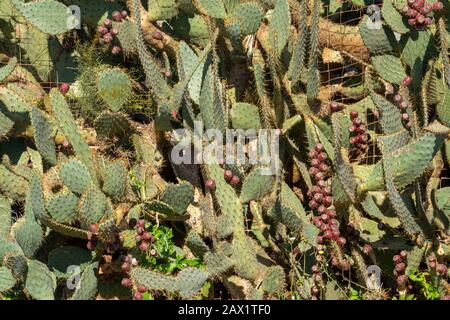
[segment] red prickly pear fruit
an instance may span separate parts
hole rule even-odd
[[[172,77],[172,72],[170,70],[166,70],[164,73],[165,77],[169,78]]]
[[[315,150],[318,152],[322,152],[324,150],[324,146],[320,143],[318,143],[317,145],[316,143]]]
[[[232,171],[230,170],[225,170],[224,173],[224,178],[226,181],[230,181],[233,177],[234,175]]]
[[[119,34],[119,30],[116,28],[111,28],[110,32],[112,36],[117,36]]]
[[[406,76],[403,80],[403,85],[406,86],[410,86],[412,84],[413,78],[409,76]]]
[[[322,205],[321,205],[317,208],[317,212],[320,214],[322,214],[326,212],[326,207]]]
[[[208,179],[205,184],[206,188],[212,191],[213,190],[215,190],[216,185],[214,180],[210,179]]]
[[[319,267],[317,265],[313,265],[311,268],[311,271],[314,273],[318,273],[319,271]]]
[[[404,111],[405,110],[407,109],[408,105],[409,104],[405,101],[402,101],[399,105],[400,109]]]
[[[319,169],[315,167],[311,167],[310,169],[309,167],[309,171],[308,169],[310,175],[313,176],[314,176],[319,173]]]
[[[330,103],[330,108],[331,112],[335,112],[340,111],[340,106],[337,104],[339,103],[337,103],[333,101],[333,102]]]
[[[149,244],[148,243],[143,241],[139,246],[139,249],[142,251],[147,251],[149,247]]]
[[[109,33],[107,33],[102,37],[103,43],[108,44],[112,42],[113,40],[113,36]]]
[[[149,232],[144,232],[142,236],[142,239],[148,241],[149,241],[153,240],[152,234]]]
[[[445,296],[441,297],[441,300],[445,300],[446,301],[450,300],[450,295],[443,295]]]
[[[126,287],[130,287],[131,285],[131,280],[128,278],[123,278],[121,282],[122,286]]]
[[[397,282],[398,286],[401,286],[402,287],[406,285],[408,281],[408,276],[406,275],[399,275],[401,276],[397,277]]]
[[[428,257],[428,261],[431,262],[436,262],[436,257],[433,255],[431,255]]]
[[[371,245],[367,244],[365,244],[363,248],[363,253],[367,255],[371,254],[373,251],[373,249]]]
[[[112,47],[111,52],[113,55],[117,55],[121,53],[122,49],[120,46],[118,46],[116,45]]]
[[[122,12],[121,10],[121,15],[123,19],[127,18],[128,16],[128,12],[124,10]]]
[[[123,18],[120,12],[118,11],[114,11],[112,14],[112,20],[116,21],[117,22],[121,22]]]
[[[432,4],[432,6],[433,10],[435,11],[439,11],[443,9],[443,7],[444,7],[442,2],[439,1]]]
[[[138,229],[139,228],[144,228],[145,226],[145,220],[138,220],[136,225]]]
[[[413,122],[409,121],[405,124],[405,128],[407,129],[411,129],[412,127],[412,123]]]
[[[159,31],[154,31],[151,35],[152,38],[156,40],[163,40],[163,34]]]
[[[91,251],[95,249],[97,245],[97,241],[98,240],[92,239],[88,241],[86,246],[90,251],[91,249]]]
[[[317,157],[318,153],[316,150],[313,149],[309,151],[308,155],[310,159],[313,159]]]
[[[323,206],[329,207],[332,203],[333,200],[331,196],[327,196],[325,198],[324,196],[322,203],[325,205]]]
[[[324,180],[321,180],[317,181],[317,186],[321,188],[325,188],[326,186],[325,182]]]
[[[135,241],[138,242],[142,241],[142,236],[140,235],[136,235],[135,237]]]
[[[130,266],[129,262],[125,262],[121,265],[121,268],[124,272],[128,272],[130,270]]]
[[[325,152],[321,152],[318,156],[318,158],[317,156],[318,160],[322,162],[326,160],[327,158],[327,154]]]
[[[399,253],[399,254],[402,259],[405,259],[406,258],[408,254],[407,251],[403,250]]]
[[[89,228],[92,233],[98,233],[99,229],[99,228],[98,224],[91,224]]]
[[[438,264],[436,268],[436,270],[439,274],[444,275],[446,275],[448,270],[447,266],[443,264]]]
[[[323,163],[319,165],[319,170],[322,172],[327,172],[328,170],[328,166],[324,163]]]
[[[337,244],[341,247],[345,245],[347,241],[346,240],[344,237],[339,237],[336,241]]]
[[[138,227],[136,231],[137,233],[137,234],[142,236],[145,231],[146,230],[142,227]]]
[[[402,262],[402,259],[400,255],[394,255],[393,260],[394,263],[397,264]]]
[[[71,86],[67,83],[62,83],[59,87],[59,91],[64,95],[69,91],[70,87]]]
[[[394,96],[393,100],[397,103],[401,103],[403,100],[403,99],[401,95],[398,94]]]
[[[155,249],[151,249],[150,251],[150,255],[152,256],[156,256],[157,255],[157,251]]]
[[[321,203],[323,199],[323,195],[321,193],[317,193],[313,196],[313,200],[317,202],[317,203]]]
[[[143,285],[138,285],[137,287],[137,291],[141,293],[144,293],[148,291],[148,289]]]
[[[230,183],[232,186],[236,186],[239,185],[240,181],[240,178],[238,176],[234,175],[230,181]]]
[[[427,25],[427,26],[432,24],[434,22],[433,18],[429,17],[426,17],[425,20],[425,25]]]
[[[104,27],[108,28],[109,30],[112,26],[112,21],[109,19],[105,19],[103,23]]]
[[[405,270],[406,266],[406,264],[402,262],[399,263],[395,265],[395,270],[399,273],[403,272]]]
[[[319,166],[321,162],[316,158],[315,158],[311,160],[311,166],[315,167],[319,167]]]
[[[412,26],[416,25],[417,21],[415,18],[411,18],[407,20],[408,25],[411,26]]]
[[[314,200],[310,200],[312,201],[309,201],[309,207],[313,210],[317,208],[318,207],[318,203]]]
[[[327,210],[327,215],[330,216],[328,217],[332,219],[336,217],[336,212],[333,210]]]
[[[135,292],[134,295],[134,300],[142,300],[142,293],[138,292]]]
[[[356,119],[358,116],[358,112],[353,110],[353,111],[350,112],[350,118],[352,119]]]
[[[431,261],[433,262],[429,262],[429,266],[431,269],[435,269],[436,267],[436,261]]]
[[[100,34],[104,35],[108,33],[108,29],[107,28],[103,26],[99,26],[97,29],[97,30]]]
[[[402,113],[401,116],[402,121],[406,121],[405,122],[409,120],[409,116],[408,113]]]

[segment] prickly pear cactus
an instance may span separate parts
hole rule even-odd
[[[402,1],[242,0],[118,1],[2,0],[0,8],[0,299],[73,300],[108,299],[337,299],[449,299],[450,182],[450,30],[448,1],[414,0]],[[71,14],[71,4],[80,7],[81,17]],[[377,270],[381,272],[382,282],[375,281]],[[363,10],[369,4],[376,16]]]

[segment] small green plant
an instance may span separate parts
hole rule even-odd
[[[430,274],[427,272],[416,270],[412,270],[409,275],[409,279],[414,283],[419,286],[420,290],[420,292],[426,300],[436,300],[440,299],[440,294],[438,288],[435,287],[430,281]]]
[[[169,274],[173,273],[174,271],[181,270],[187,267],[199,267],[203,264],[200,259],[195,257],[191,259],[185,257],[187,256],[182,249],[174,245],[173,240],[173,230],[167,226],[159,225],[153,225],[151,228],[154,241],[151,250],[146,253],[146,262],[151,269],[164,273]]]

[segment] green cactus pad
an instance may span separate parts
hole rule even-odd
[[[197,0],[196,2],[201,12],[209,16],[214,18],[221,19],[225,18],[226,14],[225,8],[223,3],[222,0]]]
[[[214,276],[217,276],[222,274],[226,272],[232,268],[233,264],[231,260],[227,257],[219,254],[218,253],[206,252],[203,259],[206,265],[206,268],[207,272]]]
[[[13,253],[14,254],[9,254],[4,257],[3,261],[3,265],[7,267],[11,270],[12,274],[17,280],[22,281],[25,279],[28,269],[28,264],[27,259],[23,254]]]
[[[268,268],[261,283],[261,289],[265,292],[272,294],[283,292],[286,284],[285,277],[284,269],[280,266],[273,266]]]
[[[8,134],[12,129],[14,125],[14,122],[2,112],[0,110],[0,139],[1,139],[8,135]]]
[[[188,267],[180,271],[176,279],[180,296],[184,299],[193,298],[200,290],[209,277],[209,274],[201,270],[196,268],[192,268]]]
[[[79,206],[79,213],[87,222],[92,223],[98,223],[105,214],[105,211],[107,207],[107,198],[97,187],[93,186],[84,193],[81,198]]]
[[[52,218],[56,221],[60,223],[71,224],[76,220],[77,216],[77,211],[78,197],[70,191],[65,191],[58,194],[51,196],[47,199],[46,207],[48,212]]]
[[[30,258],[33,257],[41,245],[43,241],[43,234],[42,229],[39,224],[35,221],[33,216],[26,216],[21,218],[15,222],[11,229],[11,233],[22,249],[25,255]]]
[[[185,212],[187,208],[192,201],[194,197],[194,192],[193,187],[190,183],[186,182],[182,182],[176,185],[169,185],[165,188],[163,193],[161,197],[162,202],[166,203],[174,209],[176,214],[181,215]]]
[[[55,35],[63,33],[69,30],[68,26],[69,20],[68,8],[63,3],[53,0],[39,0],[25,3],[20,0],[10,0],[15,7],[25,18],[29,22],[38,29],[43,32],[51,35]],[[75,21],[70,21],[71,25]]]
[[[126,115],[122,113],[118,112],[113,113],[108,111],[104,111],[95,119],[94,126],[98,137],[105,139],[112,139],[116,138],[121,139],[126,139],[132,134],[134,130],[130,121]]]
[[[372,57],[371,61],[376,71],[382,78],[391,83],[401,84],[406,75],[405,71],[400,59],[394,56],[390,55],[382,55],[380,56],[376,56]]]
[[[76,266],[80,268],[80,272],[83,272],[86,268],[91,262],[92,258],[90,253],[88,250],[73,246],[65,246],[54,249],[50,252],[48,256],[48,265],[51,271],[59,278],[63,278],[65,279],[71,276],[70,266]]]
[[[262,18],[262,10],[256,2],[248,2],[244,3],[241,3],[237,6],[235,8],[232,12],[228,17],[239,22],[242,35],[247,35],[255,33],[258,29],[260,25]]]
[[[242,129],[246,130],[249,129],[253,129],[257,130],[261,128],[261,123],[259,115],[259,108],[254,105],[246,103],[235,103],[230,111],[231,121],[234,129]]]
[[[33,172],[30,178],[28,192],[26,198],[26,209],[28,208],[36,219],[40,220],[44,219],[47,215],[45,207],[44,197],[41,182],[41,177],[37,172]]]
[[[16,67],[17,63],[17,59],[18,58],[15,57],[11,58],[7,65],[4,66],[0,68],[0,81],[4,81],[13,71]]]
[[[96,182],[97,178],[94,160],[90,149],[79,131],[74,118],[64,97],[58,90],[53,89],[50,94],[50,102],[57,121],[60,128],[66,137],[72,145],[75,152],[78,157],[88,169],[92,180]],[[85,176],[80,178],[86,182],[86,178]]]
[[[273,10],[270,14],[268,18],[269,22],[269,35],[272,46],[277,55],[280,56],[282,52],[288,41],[290,24],[291,24],[291,19],[288,1],[284,0],[276,0],[274,2],[275,6]]]
[[[113,112],[118,112],[122,108],[124,104],[128,99],[131,93],[132,89],[131,82],[127,74],[117,68],[102,71],[99,73],[97,82],[98,94],[109,107]]]
[[[105,169],[106,175],[104,179],[103,186],[103,191],[108,195],[112,197],[119,198],[123,196],[125,192],[128,181],[128,173],[123,162],[117,161],[107,165]]]
[[[56,276],[49,270],[45,264],[39,261],[35,260],[28,260],[28,271],[26,280],[25,284],[25,288],[32,298],[38,300],[54,300],[54,294],[57,284],[56,280]]]
[[[27,112],[31,109],[30,108],[26,101],[15,91],[11,89],[4,87],[0,87],[0,99],[4,104],[9,111],[12,112]]]
[[[245,179],[242,186],[240,197],[241,202],[244,203],[248,202],[252,200],[258,200],[264,196],[271,191],[275,182],[275,175],[267,175],[262,174],[261,168],[256,168],[250,172]]]
[[[82,274],[78,284],[72,297],[72,300],[91,300],[95,299],[96,294],[98,290],[98,279],[96,275],[96,270],[99,264],[98,262],[94,262],[86,267],[86,268]]]
[[[0,195],[0,237],[7,237],[9,234],[10,229],[12,220],[11,209],[11,205],[8,199],[9,198],[3,197],[5,196]]]
[[[60,169],[59,174],[65,185],[73,192],[77,194],[82,194],[88,190],[93,184],[90,174],[86,166],[80,161],[76,159],[71,159],[61,165]]]
[[[11,272],[8,268],[2,266],[1,268],[0,266],[0,292],[4,293],[14,287],[16,283],[16,280],[13,276]]]
[[[206,252],[210,250],[209,248],[203,240],[200,235],[193,230],[190,230],[186,237],[186,244],[195,256],[200,257],[202,258]]]
[[[140,267],[136,267],[131,269],[130,275],[133,281],[146,287],[150,290],[166,291],[171,292],[175,292],[179,289],[178,280],[174,277],[163,275]]]
[[[34,137],[36,146],[38,150],[42,156],[48,163],[55,166],[57,162],[57,158],[55,150],[55,144],[52,138],[53,129],[44,113],[32,106],[30,114],[31,122],[34,128]]]
[[[383,4],[381,12],[383,18],[390,27],[393,30],[401,34],[404,34],[410,31],[410,30],[407,25],[407,19],[400,14],[395,8],[391,0],[387,0],[383,2]]]

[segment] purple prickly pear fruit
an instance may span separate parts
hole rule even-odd
[[[62,83],[59,87],[59,91],[64,95],[69,91],[70,87],[71,86],[67,83]]]
[[[116,21],[117,22],[121,22],[123,18],[120,12],[118,11],[114,11],[112,14],[112,20]]]
[[[121,282],[122,286],[126,287],[130,287],[131,285],[131,280],[128,278],[123,278]]]

